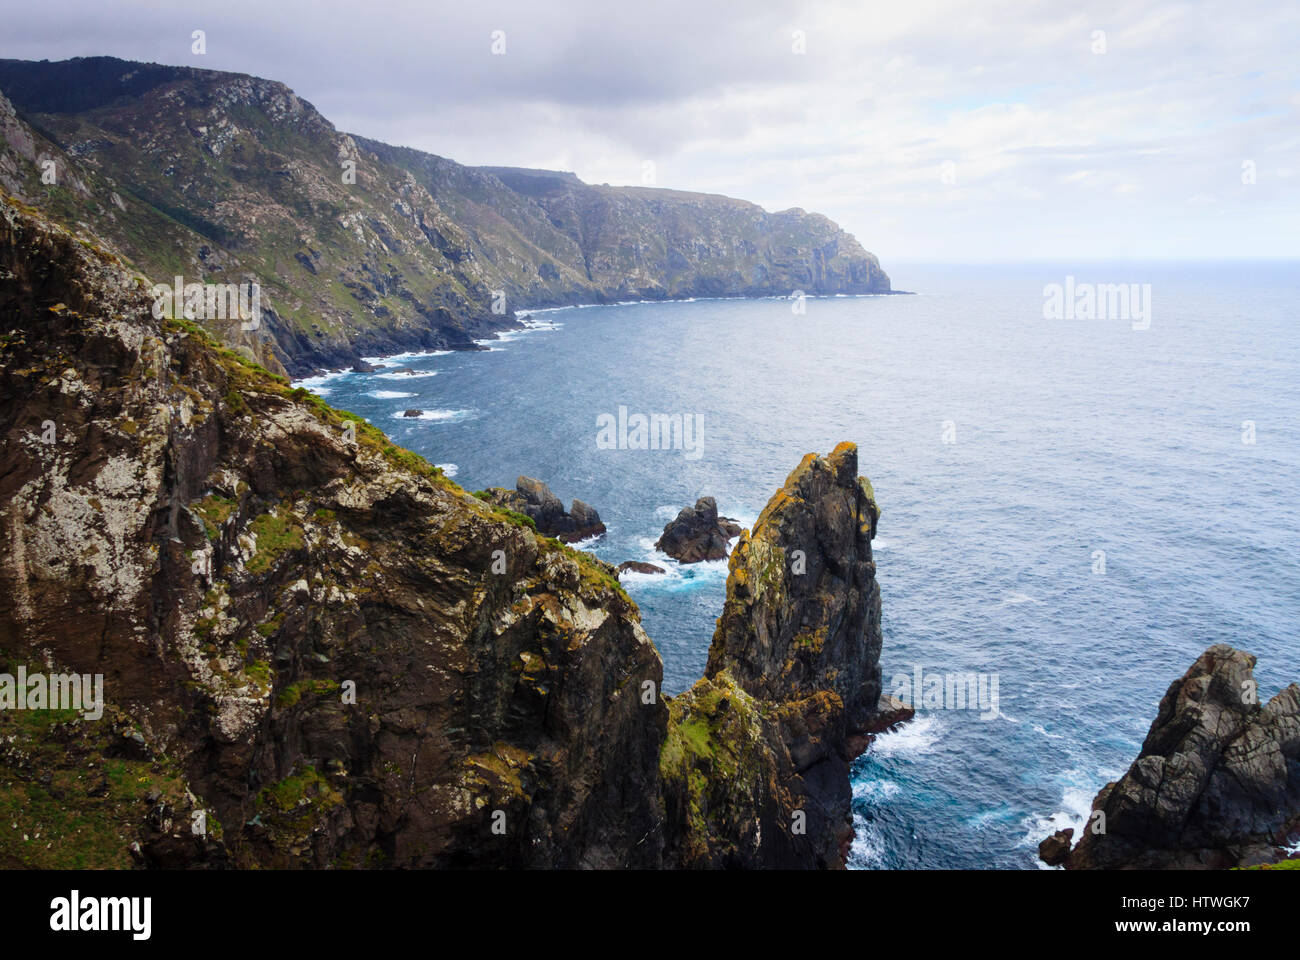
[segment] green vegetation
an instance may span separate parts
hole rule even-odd
[[[291,550],[301,549],[304,543],[303,537],[304,533],[303,528],[282,508],[281,514],[264,513],[255,518],[250,525],[250,530],[256,537],[256,553],[248,560],[247,569],[253,573],[261,573],[271,568],[282,554]]]
[[[319,680],[301,680],[287,686],[280,691],[276,698],[276,706],[286,709],[295,706],[306,695],[325,695],[337,692],[340,688],[339,682],[320,678]]]
[[[215,494],[211,494],[203,499],[195,508],[203,522],[207,536],[210,541],[218,539],[221,525],[226,521],[237,508],[238,504],[234,501]]]

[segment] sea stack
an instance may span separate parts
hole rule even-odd
[[[688,866],[843,868],[852,836],[849,764],[880,727],[880,593],[870,544],[880,515],[870,483],[858,474],[858,453],[855,445],[842,442],[827,458],[808,454],[766,506],[751,532],[742,535],[730,559],[725,606],[713,637],[704,678],[670,704],[669,738],[662,755],[670,852]]]

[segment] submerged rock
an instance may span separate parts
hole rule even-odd
[[[596,510],[580,500],[573,500],[570,511],[566,512],[561,500],[555,496],[546,484],[534,478],[522,476],[517,479],[516,489],[512,491],[497,486],[484,492],[489,502],[525,515],[533,520],[539,533],[572,543],[603,534],[607,530]]]
[[[631,572],[646,574],[664,574],[667,572],[664,568],[654,564],[646,562],[629,560],[619,564],[617,568],[618,573]]]
[[[1062,859],[1067,869],[1171,868],[1222,868],[1278,861],[1286,856],[1282,845],[1300,829],[1300,685],[1293,683],[1261,707],[1253,678],[1254,656],[1224,644],[1208,648],[1166,692],[1137,759],[1120,780],[1106,785],[1093,801],[1093,814],[1073,850]]]
[[[683,508],[675,519],[666,525],[655,547],[682,563],[691,563],[727,558],[729,542],[742,534],[743,528],[733,519],[718,516],[716,502],[713,497],[701,497],[693,507]]]

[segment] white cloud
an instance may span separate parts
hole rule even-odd
[[[146,2],[112,9],[55,0],[10,16],[3,55],[37,58],[99,53],[249,72],[286,81],[343,129],[477,163],[560,167],[593,182],[639,183],[644,160],[654,161],[660,186],[728,193],[777,209],[794,205],[827,213],[883,260],[1135,256],[1300,255],[1296,167],[1298,14],[1294,5],[1252,0],[1086,2],[1067,6],[1051,0],[772,3],[677,0],[626,8],[598,0],[554,4],[485,2],[431,10],[423,3],[316,4],[311,12],[240,0],[194,12]],[[208,29],[208,57],[188,56],[189,31]],[[506,31],[507,55],[490,54],[490,31]],[[1241,161],[1255,159],[1258,182],[1242,186]],[[1217,204],[1188,200],[1232,196],[1230,216]],[[803,30],[807,53],[792,53],[793,31]],[[1094,31],[1105,31],[1106,53],[1094,53]]]

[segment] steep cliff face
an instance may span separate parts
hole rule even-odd
[[[1211,647],[1167,690],[1137,759],[1121,779],[1104,787],[1093,802],[1093,824],[1063,860],[1067,869],[1185,868],[1222,868],[1272,862],[1283,857],[1282,844],[1300,839],[1300,685],[1292,684],[1261,706],[1252,673],[1256,657],[1223,644]]]
[[[889,281],[874,257],[826,218],[796,210],[775,213],[726,197],[654,189],[589,186],[570,174],[463,166],[441,157],[346,135],[283,84],[249,76],[96,57],[53,63],[0,60],[0,87],[17,111],[0,102],[0,177],[7,190],[63,223],[86,225],[112,250],[157,281],[218,282],[258,281],[263,287],[263,322],[255,331],[219,321],[208,326],[220,339],[268,367],[294,373],[349,364],[362,354],[437,347],[463,348],[511,323],[510,313],[523,307],[644,298],[889,292]],[[55,157],[58,177],[42,183],[39,158]]]
[[[421,459],[218,345],[191,323],[153,320],[141,281],[104,254],[10,201],[0,205],[0,571],[0,653],[5,669],[104,675],[105,717],[94,721],[70,712],[0,712],[0,809],[24,828],[0,834],[0,862],[32,866],[185,865],[614,866],[660,864],[658,760],[668,717],[656,696],[662,666],[633,605],[606,570],[463,492]]]
[[[672,700],[669,734],[661,759],[671,855],[690,866],[842,867],[852,838],[848,765],[864,748],[877,725],[880,696],[880,596],[871,549],[879,514],[869,482],[858,475],[857,447],[845,442],[824,459],[809,454],[790,476],[731,554],[726,603],[712,642],[705,677],[685,694]]]

